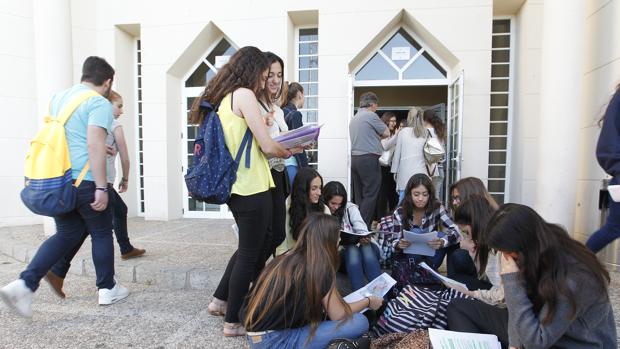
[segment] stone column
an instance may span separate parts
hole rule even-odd
[[[50,98],[57,92],[70,87],[73,83],[73,76],[71,14],[71,7],[70,0],[33,0],[33,26],[34,32],[36,85],[38,114],[41,118],[40,123],[48,107]],[[53,235],[56,231],[53,219],[44,217],[44,230],[46,235]]]
[[[563,225],[571,234],[573,233],[576,195],[580,115],[582,108],[582,86],[585,43],[585,1],[545,0],[543,10],[542,47],[540,107],[539,123],[535,126],[539,129],[537,165],[537,179],[535,208],[545,220]]]

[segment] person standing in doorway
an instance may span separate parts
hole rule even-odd
[[[382,121],[387,125],[390,132],[390,136],[381,140],[381,142],[383,149],[383,153],[379,159],[381,167],[381,187],[376,207],[375,220],[378,221],[383,217],[394,211],[398,202],[398,195],[396,191],[396,185],[393,174],[391,172],[391,166],[392,158],[396,144],[398,134],[400,130],[397,126],[398,124],[396,114],[388,111],[381,116]]]
[[[86,59],[82,68],[81,83],[55,95],[50,102],[50,115],[58,115],[79,96],[91,90],[99,94],[89,98],[77,107],[65,125],[66,137],[72,169],[72,179],[76,181],[88,163],[91,169],[85,171],[84,179],[77,188],[77,200],[75,209],[67,213],[53,217],[58,231],[42,243],[37,252],[19,278],[0,289],[0,295],[3,301],[20,315],[26,317],[32,317],[32,300],[41,280],[56,262],[80,243],[84,231],[89,232],[92,238],[92,257],[95,267],[98,292],[98,301],[101,306],[115,303],[127,297],[130,292],[114,280],[114,252],[112,234],[112,209],[108,204],[109,190],[106,178],[106,136],[111,129],[113,120],[112,107],[106,98],[110,93],[115,71],[103,58],[92,56]]]
[[[602,129],[597,143],[596,156],[600,165],[606,173],[612,177],[610,181],[609,185],[616,185],[620,184],[620,85],[618,85],[615,93],[608,105],[604,116],[601,120],[602,124]],[[620,237],[620,202],[616,202],[610,198],[608,216],[605,225],[591,235],[585,245],[596,254],[598,252],[614,240]]]
[[[381,172],[379,160],[383,150],[380,140],[390,136],[389,128],[379,117],[376,113],[378,106],[378,98],[374,92],[366,92],[360,96],[359,109],[349,124],[349,128],[351,144],[351,171],[353,191],[353,202],[360,207],[360,212],[364,221],[370,230],[381,185]]]
[[[422,109],[413,106],[408,113],[407,122],[407,126],[399,132],[392,160],[391,171],[394,174],[396,182],[396,189],[399,195],[399,204],[403,201],[404,197],[408,194],[405,189],[410,178],[414,175],[422,173],[427,175],[426,165],[423,151],[426,140],[427,132],[423,122]]]

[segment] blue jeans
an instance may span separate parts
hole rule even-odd
[[[299,169],[299,167],[294,165],[287,165],[286,168],[288,174],[290,187],[288,192],[292,192],[292,187],[294,180],[295,177]]]
[[[120,248],[121,254],[125,254],[132,251],[133,247],[130,243],[127,230],[127,207],[120,196],[110,184],[109,187],[109,200],[108,207],[111,207],[113,214],[113,227],[117,242]],[[68,252],[52,266],[51,271],[56,275],[64,279],[70,268],[72,260],[78,252],[88,236],[88,232],[84,229],[80,243]]]
[[[90,232],[92,243],[92,256],[96,271],[96,284],[99,289],[103,288],[110,289],[114,287],[114,263],[112,231],[112,209],[109,204],[104,211],[96,211],[91,208],[90,204],[94,201],[95,183],[91,181],[83,181],[77,190],[77,200],[76,209],[66,214],[54,217],[57,232],[42,243],[34,257],[25,270],[19,276],[34,293],[38,287],[40,281],[55,263],[78,245],[82,240],[84,232]]]
[[[315,334],[312,338],[309,343],[306,343],[310,333],[310,325],[298,328],[275,331],[259,336],[248,336],[248,341],[251,348],[263,348],[267,349],[276,348],[302,348],[309,349],[318,348],[322,349],[326,348],[331,340],[338,338],[354,339],[360,337],[368,331],[369,326],[367,318],[362,314],[358,313],[354,313],[351,319],[343,323],[336,321],[324,321],[319,324]]]
[[[346,268],[351,284],[353,290],[357,290],[367,284],[366,280],[371,281],[381,274],[377,248],[371,243],[366,244],[362,244],[358,247],[357,245],[348,245],[344,247],[344,260]]]
[[[597,231],[592,234],[586,243],[586,247],[595,253],[599,252],[603,248],[614,240],[620,237],[620,203],[613,201],[609,196],[609,207],[608,216],[605,224]]]

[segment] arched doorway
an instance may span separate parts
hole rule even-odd
[[[182,160],[184,169],[191,165],[193,160],[193,144],[198,131],[199,125],[188,124],[187,119],[187,114],[195,100],[203,91],[208,81],[215,76],[219,68],[227,62],[229,57],[238,50],[232,42],[223,36],[221,36],[199,61],[195,63],[194,67],[188,72],[182,81],[182,99],[183,139],[183,153]],[[196,201],[188,195],[187,188],[183,182],[183,207],[184,217],[191,218],[233,218],[226,205],[214,205]]]
[[[444,121],[447,129],[446,138],[447,157],[444,164],[445,174],[442,197],[446,201],[449,193],[445,189],[460,178],[461,158],[461,146],[463,79],[463,72],[453,73],[451,67],[413,32],[403,25],[394,28],[379,44],[367,51],[366,58],[352,70],[350,77],[350,97],[351,109],[349,119],[356,113],[359,95],[367,91],[374,91],[379,99],[379,115],[387,111],[395,112],[399,119],[405,118],[409,109],[413,107],[432,108]]]

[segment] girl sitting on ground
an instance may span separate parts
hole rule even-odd
[[[326,184],[323,190],[323,198],[327,205],[332,215],[337,217],[341,225],[341,239],[340,244],[343,248],[343,258],[347,273],[351,282],[351,286],[354,291],[361,288],[381,274],[378,255],[379,251],[378,247],[371,237],[368,233],[367,226],[362,218],[357,205],[347,201],[347,193],[344,187],[340,182],[333,181]]]
[[[417,264],[423,261],[436,270],[442,263],[443,255],[425,256],[405,253],[404,250],[412,244],[404,238],[404,231],[410,231],[416,233],[436,232],[438,236],[427,243],[432,249],[437,250],[457,243],[460,237],[456,226],[448,215],[444,207],[436,198],[431,180],[426,174],[416,174],[411,177],[406,185],[404,199],[393,215],[385,217],[380,222],[380,231],[385,232],[397,233],[397,237],[390,242],[395,248],[393,259],[392,275],[397,282],[394,295],[398,293],[405,285],[425,283],[433,279],[420,280],[417,276],[423,276],[425,272],[419,273],[414,272],[418,269]]]
[[[294,181],[290,197],[287,204],[285,225],[286,229],[286,237],[284,241],[276,250],[276,255],[282,254],[293,247],[299,235],[302,224],[308,214],[312,212],[322,212],[328,214],[330,212],[321,199],[321,195],[323,184],[323,179],[317,171],[309,167],[299,169]]]
[[[251,348],[326,348],[331,340],[338,338],[355,339],[368,331],[368,323],[366,317],[358,312],[366,308],[377,309],[382,305],[383,299],[372,295],[347,305],[336,288],[336,271],[339,265],[338,244],[341,226],[335,217],[318,213],[313,213],[308,215],[299,230],[299,239],[293,248],[267,265],[251,291],[241,311],[244,325],[248,332],[248,341]]]
[[[571,238],[563,227],[547,222],[531,208],[517,204],[505,204],[492,216],[487,229],[487,239],[489,247],[501,252],[500,271],[509,316],[501,316],[502,310],[496,307],[478,308],[463,318],[462,331],[491,333],[497,335],[505,347],[534,349],[543,348],[617,348],[616,326],[608,292],[609,273],[592,252],[579,242]]]

